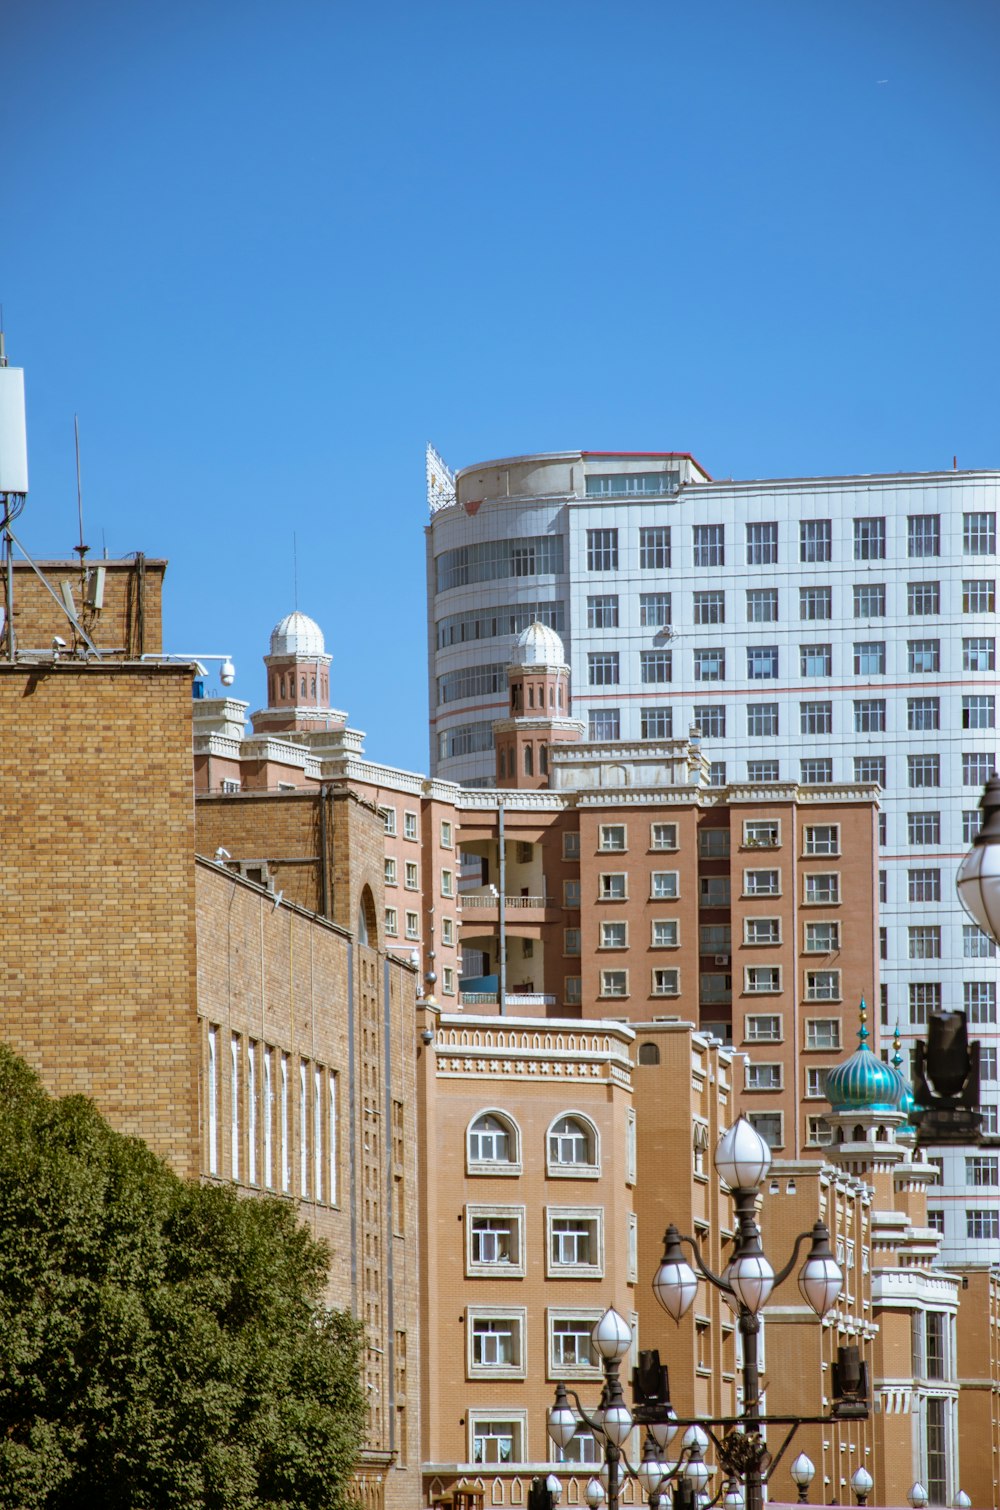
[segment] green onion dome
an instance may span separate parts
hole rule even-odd
[[[874,1111],[893,1113],[898,1112],[906,1084],[899,1070],[884,1063],[868,1046],[867,1003],[862,999],[860,1009],[859,1047],[849,1058],[828,1073],[826,1083],[826,1096],[833,1112]]]

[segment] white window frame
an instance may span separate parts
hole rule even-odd
[[[387,886],[394,886],[398,885],[397,859],[393,856],[386,856],[384,859],[384,884]]]
[[[397,815],[395,807],[385,807],[379,809],[383,819],[384,831],[386,835],[395,836],[397,832]]]
[[[549,1279],[603,1277],[605,1264],[604,1207],[562,1206],[545,1206],[545,1274]],[[595,1260],[587,1263],[556,1263],[552,1257],[553,1223],[562,1220],[586,1223],[592,1227],[592,1239],[596,1254]]]
[[[568,1108],[559,1112],[546,1129],[545,1138],[545,1153],[547,1174],[550,1178],[597,1179],[601,1173],[601,1146],[599,1130],[592,1119],[578,1109]],[[550,1143],[556,1124],[566,1118],[572,1119],[580,1124],[589,1137],[593,1156],[592,1162],[564,1162],[553,1159]]]
[[[743,894],[744,898],[759,897],[777,897],[782,895],[782,874],[780,869],[769,868],[765,869],[743,869]],[[758,889],[755,883],[751,884],[751,877],[763,877],[774,876],[774,885],[764,889]]]
[[[840,1052],[842,1036],[840,1019],[835,1017],[823,1017],[821,1018],[806,1018],[804,1022],[804,1041],[806,1050],[817,1050],[827,1052]],[[821,1042],[815,1031],[818,1026],[825,1030],[829,1027],[831,1031],[829,1041],[824,1037]]]
[[[748,1013],[745,1018],[744,1029],[745,1041],[753,1043],[779,1043],[784,1041],[782,1015],[778,1013]],[[762,1022],[777,1023],[777,1034],[761,1034],[755,1031],[755,1025]]]
[[[675,851],[679,848],[677,823],[663,822],[655,822],[650,824],[650,850],[654,852]],[[660,842],[660,831],[671,831],[666,836],[667,842]]]
[[[774,947],[780,945],[782,941],[781,919],[768,917],[745,917],[743,942],[745,947]],[[766,938],[755,938],[751,936],[752,925],[775,924],[773,934]]]
[[[804,872],[803,877],[803,905],[812,906],[831,906],[840,905],[841,897],[839,872]],[[835,883],[832,894],[810,897],[808,891],[810,882],[822,878],[832,879]]]
[[[599,949],[604,950],[622,950],[628,948],[628,922],[624,919],[601,919],[600,924],[600,938]],[[609,941],[608,930],[622,930],[623,934],[620,942]]]
[[[408,860],[404,862],[404,889],[412,891],[419,891],[419,870],[417,862],[412,860]]]
[[[628,872],[600,872],[599,877],[599,888],[598,899],[602,902],[616,902],[628,900]],[[620,892],[614,888],[620,879],[621,888]]]
[[[485,1277],[493,1279],[516,1278],[523,1277],[525,1273],[525,1238],[526,1208],[522,1205],[512,1205],[468,1203],[465,1207],[466,1261],[466,1276],[471,1277]],[[496,1261],[488,1262],[474,1259],[474,1223],[478,1220],[492,1220],[512,1223],[516,1248],[516,1258],[510,1262]]]
[[[680,968],[673,966],[659,966],[652,969],[651,974],[650,997],[658,999],[680,996],[681,991]],[[673,976],[673,987],[663,988],[658,987],[657,976]]]
[[[781,820],[776,818],[746,820],[743,825],[743,846],[747,848],[770,850],[781,848]],[[757,834],[755,830],[766,830],[769,832]]]
[[[659,901],[666,900],[677,900],[680,895],[679,871],[653,871],[650,875],[650,899]],[[672,886],[672,890],[661,891],[657,890],[657,885],[664,881],[668,887]],[[670,878],[669,882],[665,878]]]
[[[398,913],[396,908],[387,906],[384,910],[384,924],[385,934],[390,937],[398,937]]]
[[[783,971],[781,965],[770,964],[763,966],[758,965],[744,967],[744,995],[770,995],[779,994],[782,989],[782,977]],[[758,985],[750,977],[756,977],[758,973],[764,971],[773,972],[771,983],[766,985]]]
[[[839,919],[815,920],[811,919],[803,923],[803,955],[816,956],[822,957],[839,951],[841,947],[841,925]],[[832,937],[833,941],[829,948],[818,946],[815,941],[811,941],[811,931],[818,928],[828,928],[832,930]]]
[[[755,1061],[751,1060],[746,1062],[745,1071],[745,1087],[747,1091],[779,1092],[783,1090],[783,1067],[780,1061]],[[755,1083],[756,1078],[762,1071],[776,1072],[771,1084]]]
[[[628,845],[627,824],[618,823],[614,824],[600,824],[599,829],[599,841],[598,848],[600,853],[627,853]],[[613,836],[621,835],[621,843],[614,842]]]
[[[804,973],[803,992],[803,1000],[810,1003],[819,1002],[837,1002],[842,1000],[842,990],[841,971],[837,969],[830,969],[818,970],[807,969]],[[831,977],[831,988],[834,994],[814,994],[818,989],[816,977]]]
[[[420,935],[419,926],[419,913],[411,911],[406,911],[405,916],[405,937],[409,940],[419,940]]]
[[[467,1376],[471,1379],[523,1379],[526,1375],[526,1333],[527,1311],[525,1306],[482,1305],[469,1305],[466,1309]],[[486,1322],[499,1321],[511,1324],[512,1335],[516,1335],[517,1362],[493,1364],[476,1363],[475,1358],[475,1322]]]
[[[547,1376],[549,1380],[576,1379],[599,1379],[602,1374],[601,1358],[595,1346],[593,1350],[594,1363],[569,1363],[555,1358],[554,1347],[555,1332],[554,1323],[559,1321],[574,1322],[590,1322],[590,1335],[604,1313],[599,1307],[564,1307],[546,1307],[546,1350]]]
[[[779,1126],[779,1133],[777,1142],[767,1145],[774,1151],[782,1150],[786,1146],[785,1133],[785,1113],[781,1110],[769,1110],[765,1112],[747,1112],[747,1118],[756,1131],[756,1123],[766,1118],[777,1118]]]
[[[676,918],[651,919],[651,942],[650,947],[656,949],[675,949],[680,947],[680,921]],[[673,931],[673,938],[670,943],[657,938],[657,928],[662,928]]]
[[[623,1000],[629,997],[629,969],[617,969],[606,969],[600,971],[600,990],[599,995],[601,999],[612,1000]],[[624,990],[609,989],[609,982],[611,977],[622,977]]]
[[[501,1468],[527,1462],[527,1411],[523,1409],[507,1409],[497,1407],[493,1408],[468,1409],[467,1414],[468,1428],[468,1461],[470,1466],[478,1469]],[[513,1426],[511,1456],[507,1459],[493,1458],[475,1459],[475,1439],[479,1428],[493,1423]]]
[[[417,841],[419,836],[418,819],[418,815],[415,811],[409,810],[404,810],[404,828],[403,835],[406,840]]]
[[[452,820],[441,820],[440,829],[440,847],[449,850],[453,849],[454,839],[454,826]]]
[[[841,824],[816,824],[804,826],[803,856],[807,858],[827,858],[839,856],[841,852],[840,842],[841,834]],[[821,831],[831,831],[832,835],[830,842],[833,847],[829,848],[815,848],[816,840],[812,837]]]
[[[507,1110],[495,1107],[482,1107],[470,1119],[466,1129],[466,1170],[469,1175],[486,1175],[503,1177],[518,1176],[522,1171],[522,1136],[520,1126]],[[510,1156],[507,1161],[474,1158],[471,1149],[471,1136],[476,1123],[485,1117],[495,1117],[505,1126],[509,1138]]]

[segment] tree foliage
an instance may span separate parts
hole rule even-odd
[[[231,1189],[182,1181],[140,1141],[115,1133],[86,1098],[53,1099],[23,1063],[0,1046],[0,1505],[26,1510],[95,1506],[110,1510],[242,1510],[266,1505],[301,1510],[341,1506],[364,1426],[357,1322],[320,1304],[329,1256],[281,1199],[239,1199]]]

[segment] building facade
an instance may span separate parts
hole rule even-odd
[[[967,920],[953,893],[952,874],[980,823],[976,804],[996,758],[997,517],[1000,474],[994,471],[715,482],[688,456],[568,452],[477,464],[450,475],[435,458],[427,543],[431,771],[469,786],[494,783],[493,720],[502,715],[511,637],[533,616],[558,630],[575,673],[571,716],[584,722],[589,740],[660,740],[698,726],[714,783],[877,783],[881,788],[879,885],[882,1024],[910,1046],[934,1010],[963,1007],[983,1045],[983,1108],[986,1131],[998,1131],[996,947]],[[971,1181],[963,1150],[944,1155],[944,1180],[931,1209],[950,1256],[970,1253],[987,1263],[1000,1237],[1000,1187]]]

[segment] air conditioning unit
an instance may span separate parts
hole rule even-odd
[[[721,966],[726,966],[730,964],[731,956],[727,954],[721,954],[714,957],[714,964]]]

